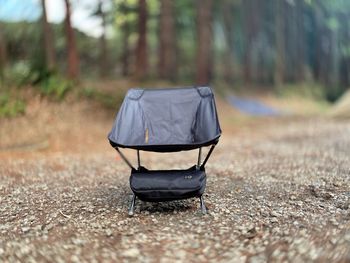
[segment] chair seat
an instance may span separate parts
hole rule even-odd
[[[130,186],[135,195],[141,200],[154,202],[175,200],[201,196],[205,190],[206,182],[206,174],[204,170],[199,170],[194,166],[185,170],[148,170],[142,167],[140,170],[132,170],[130,178]]]

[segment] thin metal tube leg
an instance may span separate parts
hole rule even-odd
[[[200,196],[200,205],[201,211],[203,215],[207,214],[207,209],[205,205],[203,196]]]
[[[201,169],[202,169],[206,166],[205,165],[213,151],[216,145],[214,144],[213,144],[210,149],[205,159],[201,165]]]
[[[134,214],[135,205],[136,201],[136,197],[135,194],[133,194],[132,199],[130,203],[129,209],[128,210],[128,214],[129,216],[133,216]]]
[[[141,163],[140,162],[140,154],[139,150],[137,150],[137,154],[138,166],[138,170],[140,170]]]
[[[115,148],[117,152],[118,152],[121,157],[125,162],[132,170],[136,170],[129,161],[119,149],[120,148],[115,147],[117,148]]]
[[[199,150],[198,154],[197,169],[199,169],[201,164],[201,159],[202,151],[202,147],[200,147]]]

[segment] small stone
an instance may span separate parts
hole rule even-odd
[[[106,232],[106,236],[109,237],[113,235],[113,231],[111,229],[107,229]]]
[[[271,218],[270,221],[272,223],[277,223],[278,221],[278,219],[274,217],[275,218]]]
[[[184,260],[186,257],[186,251],[182,250],[178,250],[176,254],[176,257],[181,260]]]
[[[274,211],[271,211],[270,214],[272,217],[279,217],[280,215],[280,214]]]
[[[339,224],[335,218],[331,218],[330,221],[334,226],[338,226]]]
[[[48,231],[52,230],[54,226],[54,225],[50,223],[51,224],[46,225],[44,228]]]
[[[40,225],[38,225],[33,228],[35,232],[36,231],[41,231],[42,230],[42,226]]]
[[[71,261],[74,262],[80,262],[79,257],[76,255],[72,255],[71,257]]]
[[[338,241],[334,238],[331,238],[330,241],[331,244],[335,245],[337,242]]]
[[[136,248],[133,248],[125,250],[122,254],[124,257],[137,258],[140,254],[140,253],[139,249]]]
[[[261,254],[262,255],[256,255],[252,257],[248,260],[248,262],[253,263],[262,263],[267,261],[265,255]]]
[[[30,231],[30,227],[22,227],[22,232],[24,233],[28,233]]]
[[[336,207],[340,209],[345,210],[349,209],[350,205],[350,202],[337,202],[336,205]]]
[[[256,235],[257,237],[257,231],[255,227],[254,227],[250,229],[249,229],[245,235],[246,238],[251,239],[255,237]]]
[[[77,238],[75,238],[74,240],[73,238],[73,242],[72,240],[73,244],[77,245],[82,246],[85,244],[85,241],[81,239]]]
[[[99,228],[100,226],[100,225],[96,223],[92,223],[91,226],[94,228]]]
[[[298,201],[297,203],[296,201],[297,206],[302,207],[303,206],[303,202],[302,201]]]
[[[327,200],[330,199],[334,198],[335,195],[333,193],[327,192],[325,194],[324,192],[323,198]]]
[[[31,249],[29,246],[25,245],[23,245],[22,247],[21,245],[20,252],[22,255],[26,255],[30,253]]]
[[[336,182],[333,182],[333,185],[337,187],[343,186],[342,185],[342,183],[338,181],[334,181]]]

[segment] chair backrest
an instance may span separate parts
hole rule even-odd
[[[119,111],[112,129],[108,137],[112,145],[116,146],[133,148],[152,151],[160,151],[174,151],[192,149],[207,145],[219,138],[221,131],[217,115],[213,92],[209,87],[193,87],[189,88],[163,89],[130,89],[125,98]]]

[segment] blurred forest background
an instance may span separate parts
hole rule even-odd
[[[115,98],[103,92],[102,83],[117,91],[122,83],[112,81],[129,80],[139,85],[213,85],[218,93],[222,90],[246,93],[260,93],[269,92],[279,95],[289,91],[309,95],[322,100],[332,102],[338,99],[349,87],[350,77],[350,0],[200,0],[195,1],[177,0],[31,0],[0,0],[0,116],[13,116],[25,111],[25,100],[18,95],[24,89],[31,89],[43,95],[58,100],[63,100],[68,93],[80,91],[78,96],[95,97],[110,105],[115,105]],[[76,13],[82,10],[88,15],[81,19],[82,23],[94,21],[83,30],[73,20]],[[64,13],[61,21],[52,22],[50,17],[56,12]],[[53,2],[60,2],[60,10],[47,10]]]

